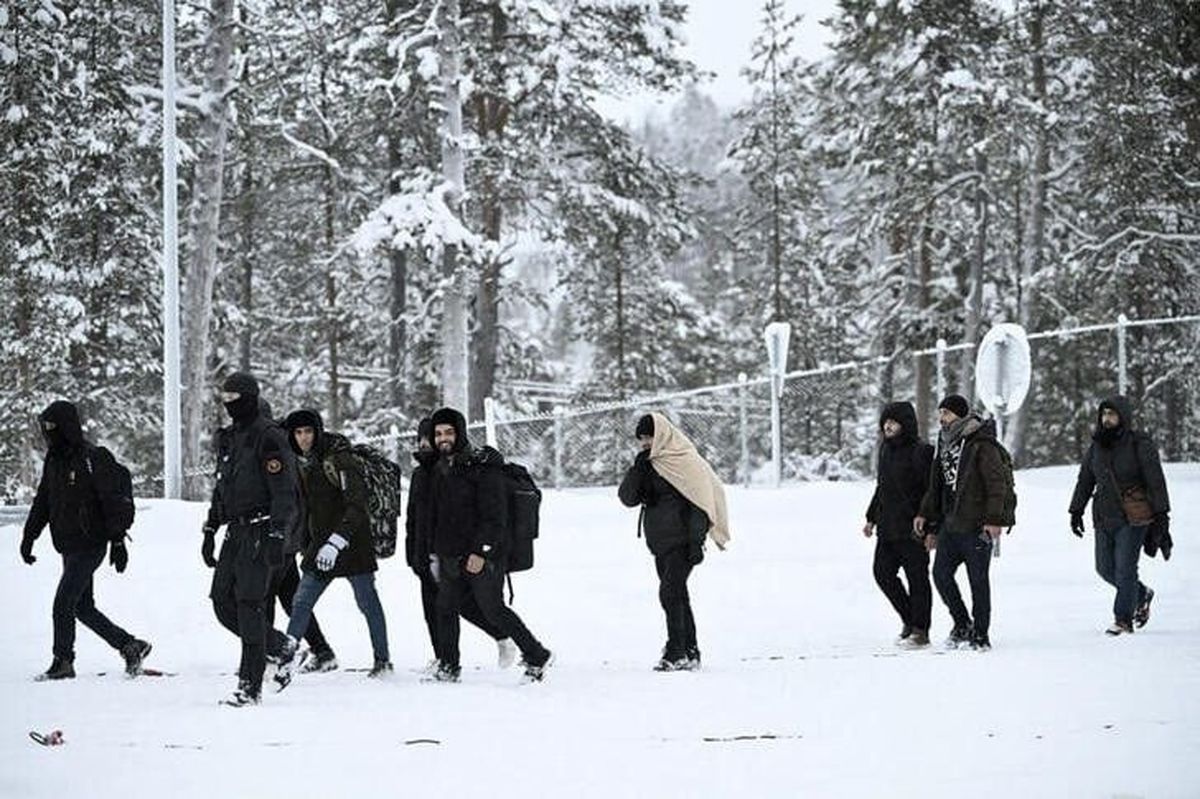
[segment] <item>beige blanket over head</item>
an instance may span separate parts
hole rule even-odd
[[[701,457],[693,443],[664,416],[659,413],[651,413],[654,423],[654,437],[650,452],[650,463],[659,474],[688,500],[706,513],[710,521],[709,536],[722,551],[731,539],[725,494],[723,485],[709,463]]]

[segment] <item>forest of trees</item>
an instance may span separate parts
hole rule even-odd
[[[180,265],[183,276],[185,469],[205,463],[210,432],[223,422],[214,387],[233,369],[255,371],[279,411],[306,404],[323,409],[329,426],[370,434],[411,429],[422,413],[447,400],[479,417],[486,395],[519,407],[505,385],[517,379],[571,384],[581,401],[619,399],[763,373],[762,326],[775,319],[792,323],[792,369],[884,356],[889,363],[836,380],[837,405],[814,392],[789,392],[787,416],[806,420],[800,447],[861,463],[871,440],[843,441],[844,421],[869,431],[883,398],[913,398],[925,420],[934,407],[933,360],[909,355],[937,341],[978,341],[994,322],[1015,321],[1032,331],[1104,321],[1200,314],[1200,6],[1189,0],[839,0],[826,58],[802,61],[782,0],[765,0],[746,70],[753,98],[735,110],[717,107],[679,48],[688,4],[669,0],[207,0],[179,5]],[[139,475],[161,471],[161,36],[158,0],[32,0],[0,4],[0,311],[8,323],[0,344],[0,401],[6,411],[0,446],[0,496],[25,495],[37,465],[36,413],[52,399],[68,396]],[[1036,342],[1034,389],[1010,436],[1023,465],[1075,460],[1099,395],[1116,391],[1114,339],[1102,334]],[[1131,330],[1130,391],[1169,459],[1200,459],[1200,324]],[[598,111],[600,97],[647,90],[677,96],[669,113],[626,127]],[[949,386],[971,394],[971,355],[951,360]]]

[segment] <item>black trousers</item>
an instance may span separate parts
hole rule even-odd
[[[423,613],[435,655],[439,652],[438,637],[438,621],[437,606],[438,584],[430,569],[415,570],[420,582]],[[467,595],[463,600],[459,613],[462,619],[477,627],[493,639],[499,641],[505,637],[502,631],[486,619],[473,595]]]
[[[54,599],[52,613],[54,638],[52,651],[55,656],[73,662],[77,620],[94,632],[112,647],[119,650],[134,639],[130,634],[115,624],[95,607],[93,585],[94,573],[104,560],[107,548],[102,542],[98,547],[81,552],[63,555],[63,570]]]
[[[268,639],[274,649],[280,647],[284,634],[271,628],[269,639],[266,606],[272,601],[271,592],[274,585],[274,570],[265,562],[261,538],[267,526],[229,525],[218,559],[210,593],[216,615],[221,624],[239,636],[242,650],[239,671],[239,684],[254,695],[260,694],[265,668]]]
[[[931,618],[932,592],[929,574],[929,555],[922,543],[911,538],[892,540],[877,538],[873,567],[875,581],[905,624],[928,632]],[[908,587],[900,580],[898,574],[903,569]]]
[[[294,556],[286,556],[283,566],[275,571],[274,583],[272,592],[287,615],[291,617],[295,595],[300,583],[301,575]],[[324,636],[314,613],[311,618],[303,637],[313,653],[332,654],[332,649]],[[275,657],[280,653],[283,642],[269,635],[268,654]],[[274,633],[274,603],[268,602],[266,607],[268,628]]]
[[[957,627],[974,630],[983,636],[988,633],[991,615],[989,569],[992,556],[992,543],[981,538],[982,531],[967,534],[946,532],[939,535],[933,569],[934,582]],[[956,571],[964,563],[966,567],[972,598],[972,613],[968,614],[955,578]]]
[[[500,632],[501,637],[511,638],[521,651],[525,663],[535,666],[544,665],[550,653],[531,633],[520,618],[503,600],[504,572],[494,564],[488,562],[478,575],[468,574],[464,567],[465,558],[438,556],[438,589],[436,601],[438,619],[436,644],[438,660],[445,666],[456,668],[460,666],[459,637],[459,615],[469,599],[474,599],[484,618]]]
[[[684,545],[655,556],[655,564],[660,582],[659,589],[660,603],[665,613],[668,637],[663,656],[667,660],[677,660],[698,651],[694,618],[690,604],[687,582],[693,567],[688,556],[688,546]]]

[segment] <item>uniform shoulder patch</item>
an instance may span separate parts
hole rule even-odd
[[[277,457],[271,457],[266,459],[265,464],[265,468],[268,474],[276,475],[283,471],[284,466],[282,460]]]

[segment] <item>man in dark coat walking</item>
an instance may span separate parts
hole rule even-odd
[[[627,507],[643,507],[639,524],[645,535],[646,544],[653,556],[659,580],[659,599],[665,615],[668,636],[660,659],[654,668],[660,672],[693,671],[700,668],[701,659],[687,582],[693,568],[704,560],[704,540],[710,524],[706,513],[690,501],[655,469],[650,457],[655,435],[654,416],[644,415],[639,420],[635,429],[639,450],[618,489],[618,498]]]
[[[295,599],[287,631],[288,641],[275,679],[281,689],[289,684],[299,636],[306,630],[315,604],[335,577],[344,577],[350,582],[357,604],[367,623],[375,660],[368,676],[379,677],[393,671],[389,653],[385,615],[375,585],[377,563],[368,512],[367,490],[361,466],[352,452],[349,441],[342,435],[326,432],[320,414],[313,410],[300,410],[288,415],[284,425],[296,454],[305,496],[307,527],[301,567],[303,574]]]
[[[914,520],[914,532],[924,537],[927,548],[936,550],[933,572],[934,582],[954,621],[948,643],[952,648],[967,643],[978,652],[991,649],[989,633],[991,612],[989,570],[994,542],[1011,519],[1005,519],[1006,468],[996,436],[994,420],[985,420],[971,412],[967,400],[960,395],[949,395],[939,405],[940,433],[926,493],[921,503],[920,513]],[[972,596],[972,611],[968,614],[955,579],[956,568],[965,563]]]
[[[215,528],[205,525],[201,551],[205,564],[215,568],[210,595],[218,621],[239,635],[242,651],[237,689],[222,703],[237,707],[260,703],[269,636],[277,641],[273,648],[282,649],[283,633],[270,628],[266,604],[271,601],[276,571],[283,565],[286,553],[297,548],[302,507],[295,459],[282,428],[261,411],[258,380],[246,373],[234,373],[222,383],[221,400],[233,423],[227,435],[221,435],[214,497],[219,497],[219,523],[227,526],[219,557],[214,560]]]
[[[920,502],[927,489],[934,448],[920,439],[916,411],[910,402],[895,402],[886,406],[881,413],[880,424],[882,439],[878,452],[877,485],[866,514],[865,536],[877,535],[873,569],[876,582],[902,620],[899,644],[919,648],[928,645],[932,598],[929,574],[929,553],[913,533],[913,520],[920,510]],[[908,583],[908,591],[897,575],[902,567]]]
[[[459,615],[467,596],[473,597],[486,619],[516,643],[522,655],[525,682],[540,682],[553,657],[502,598],[508,540],[508,492],[501,453],[489,447],[475,449],[467,437],[465,418],[456,409],[444,408],[433,414],[434,444],[440,456],[433,469],[430,491],[430,513],[435,573],[438,584],[438,667],[431,679],[441,682],[457,682],[460,676],[459,647]]]
[[[115,521],[124,515],[116,505],[129,499],[118,494],[115,479],[116,461],[106,448],[93,445],[84,438],[78,412],[74,405],[62,400],[52,403],[39,415],[39,425],[48,447],[41,479],[23,533],[19,554],[27,565],[36,562],[32,546],[48,523],[55,550],[62,555],[63,570],[55,596],[52,613],[54,636],[51,665],[38,679],[53,680],[74,678],[74,645],[77,619],[122,655],[129,675],[139,674],[142,662],[151,652],[151,644],[128,634],[95,607],[93,587],[94,573],[103,562],[106,551],[119,574],[125,570],[129,558],[124,542],[126,531]]]
[[[1169,525],[1169,497],[1157,447],[1149,435],[1135,428],[1131,402],[1123,396],[1113,396],[1100,403],[1091,443],[1083,459],[1069,508],[1072,533],[1081,538],[1084,532],[1083,515],[1089,500],[1092,504],[1095,535],[1095,568],[1103,580],[1116,588],[1113,624],[1105,631],[1111,635],[1130,633],[1148,622],[1154,591],[1138,580],[1138,562],[1143,546],[1152,554],[1159,549],[1169,559],[1171,548]]]
[[[405,523],[406,527],[405,551],[407,563],[419,579],[423,612],[435,657],[426,670],[430,676],[436,671],[438,663],[436,654],[439,650],[437,604],[438,584],[433,574],[431,557],[433,552],[431,524],[430,491],[433,469],[440,456],[433,446],[433,420],[427,417],[420,421],[417,431],[417,447],[413,454],[416,465],[410,477]],[[464,597],[460,612],[461,618],[477,627],[496,641],[498,649],[498,666],[503,669],[513,666],[518,651],[515,644],[485,618],[472,594]]]

